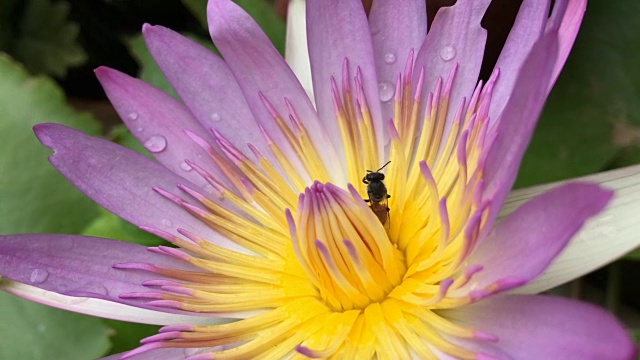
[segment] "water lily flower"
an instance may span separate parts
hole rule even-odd
[[[498,221],[541,108],[573,44],[587,1],[580,0],[534,1],[525,1],[490,79],[478,82],[486,33],[479,25],[490,0],[463,0],[439,11],[427,35],[425,2],[421,0],[375,1],[368,18],[357,0],[314,0],[307,3],[308,45],[314,102],[254,21],[230,0],[209,0],[210,34],[223,59],[167,28],[145,25],[142,33],[152,54],[183,102],[143,82],[106,67],[95,71],[115,109],[157,161],[59,124],[42,124],[34,127],[38,140],[55,151],[49,161],[83,192],[114,213],[175,245],[150,248],[106,239],[69,235],[9,235],[0,237],[0,272],[4,290],[55,306],[101,316],[167,325],[121,359],[335,358],[340,359],[633,359],[636,349],[623,327],[609,314],[593,306],[563,298],[505,293],[532,283],[560,253],[585,222],[605,208],[614,194],[604,187],[580,181],[562,184],[528,201]]]

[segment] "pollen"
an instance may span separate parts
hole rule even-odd
[[[216,326],[174,325],[163,328],[159,334],[143,340],[143,345],[122,358],[161,347],[202,349],[193,359],[281,358],[384,359],[409,358],[416,354],[423,359],[436,359],[440,353],[464,359],[489,359],[486,355],[465,348],[460,340],[498,341],[495,337],[479,330],[461,327],[441,316],[438,311],[469,304],[505,285],[496,283],[472,292],[461,291],[483,267],[465,261],[483,231],[490,204],[480,202],[484,190],[482,150],[487,142],[488,110],[497,72],[459,104],[450,104],[451,91],[458,67],[454,63],[447,79],[439,79],[433,91],[423,95],[424,69],[413,75],[413,51],[397,80],[394,100],[395,116],[384,124],[389,140],[388,159],[382,159],[377,145],[383,135],[375,131],[363,86],[365,80],[358,68],[352,76],[348,59],[344,60],[342,79],[330,78],[334,107],[344,146],[348,184],[334,183],[329,163],[325,164],[291,101],[259,95],[275,126],[260,128],[269,149],[249,147],[255,158],[249,159],[220,133],[213,131],[214,145],[189,132],[192,141],[204,148],[224,174],[224,179],[218,178],[193,161],[188,164],[211,185],[211,194],[182,184],[176,189],[154,189],[160,194],[247,251],[241,252],[225,248],[186,230],[179,230],[180,237],[150,227],[144,229],[164,238],[176,247],[161,246],[150,250],[188,262],[194,270],[167,269],[140,263],[116,264],[117,268],[142,270],[156,273],[160,279],[146,282],[149,292],[120,294],[120,297],[146,299],[149,306],[190,312],[214,314],[238,320]],[[372,210],[362,178],[367,169],[377,169],[389,160],[384,179],[388,194],[389,221],[383,223]],[[285,136],[286,144],[277,144],[269,132],[276,128]],[[284,104],[288,113],[280,113],[274,103]],[[295,151],[296,159],[286,155],[285,148]]]

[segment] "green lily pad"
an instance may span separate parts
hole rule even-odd
[[[0,148],[0,200],[0,233],[55,232],[78,233],[98,214],[98,206],[77,190],[48,163],[47,158],[51,152],[38,142],[32,130],[33,125],[42,122],[57,122],[78,128],[91,134],[97,134],[99,129],[97,122],[90,115],[78,113],[68,106],[63,93],[52,80],[44,76],[34,77],[7,56],[0,54]],[[0,292],[0,359],[78,359],[95,358],[104,353],[109,346],[106,329],[98,319],[40,305]]]
[[[100,357],[109,349],[108,330],[100,319],[49,307],[22,299],[0,291],[0,347],[0,359],[43,360],[57,359],[76,360],[94,359]]]
[[[45,232],[76,233],[82,230],[97,214],[98,206],[80,192],[52,167],[46,159],[52,152],[39,143],[32,130],[33,125],[44,122],[57,122],[73,127],[94,135],[98,134],[100,126],[91,115],[76,112],[67,104],[63,93],[51,79],[43,76],[34,77],[28,74],[25,69],[6,56],[0,54],[0,126],[0,170],[0,213],[0,233],[22,233]]]

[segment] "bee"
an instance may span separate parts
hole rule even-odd
[[[388,206],[388,199],[391,197],[388,193],[387,188],[383,181],[385,179],[385,175],[379,171],[381,171],[391,162],[389,161],[376,171],[368,170],[366,175],[362,179],[363,183],[367,184],[367,192],[368,198],[364,201],[370,204],[370,208],[383,225],[386,225],[390,218],[389,213],[390,209]]]

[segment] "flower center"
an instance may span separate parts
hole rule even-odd
[[[496,340],[478,330],[459,327],[439,316],[437,311],[469,303],[491,292],[494,288],[460,291],[482,267],[474,265],[464,268],[464,260],[476,244],[485,224],[488,205],[480,202],[484,190],[481,154],[486,142],[489,103],[495,74],[484,89],[480,83],[468,103],[464,99],[454,114],[447,109],[457,67],[455,63],[446,82],[439,80],[433,93],[423,98],[424,71],[415,77],[417,91],[413,94],[413,57],[411,53],[403,76],[399,74],[394,94],[395,116],[385,124],[390,142],[386,176],[373,175],[368,185],[361,178],[381,166],[378,141],[362,86],[364,80],[358,70],[352,84],[346,59],[341,90],[331,78],[334,104],[344,146],[349,184],[332,181],[332,176],[290,101],[284,98],[290,125],[266,96],[260,95],[276,126],[261,129],[270,147],[267,157],[249,145],[257,161],[251,161],[214,129],[217,148],[195,134],[187,134],[207,151],[225,177],[212,175],[190,160],[186,162],[216,189],[213,195],[180,184],[178,188],[199,202],[199,206],[162,188],[155,190],[245,249],[244,253],[223,247],[180,228],[181,237],[154,229],[147,229],[187,251],[161,246],[152,250],[178,258],[194,266],[192,271],[160,268],[146,263],[116,264],[117,268],[132,268],[155,272],[163,278],[144,284],[157,290],[120,296],[147,300],[147,305],[201,313],[217,314],[244,320],[213,326],[180,325],[165,327],[160,334],[144,340],[145,345],[126,356],[159,347],[200,347],[217,359],[250,358],[283,358],[295,351],[308,357],[371,358],[411,358],[413,352],[423,358],[437,358],[436,351],[464,359],[476,359],[481,355],[454,344],[450,338]],[[280,131],[288,142],[280,145],[272,141],[268,131]]]
[[[300,195],[296,222],[288,212],[293,244],[298,260],[319,291],[322,298],[335,312],[354,309],[363,309],[372,302],[381,302],[401,281],[406,269],[404,254],[393,245],[389,241],[383,225],[362,199],[357,201],[343,190],[333,185],[317,182]],[[354,188],[349,186],[358,200],[359,196]]]

